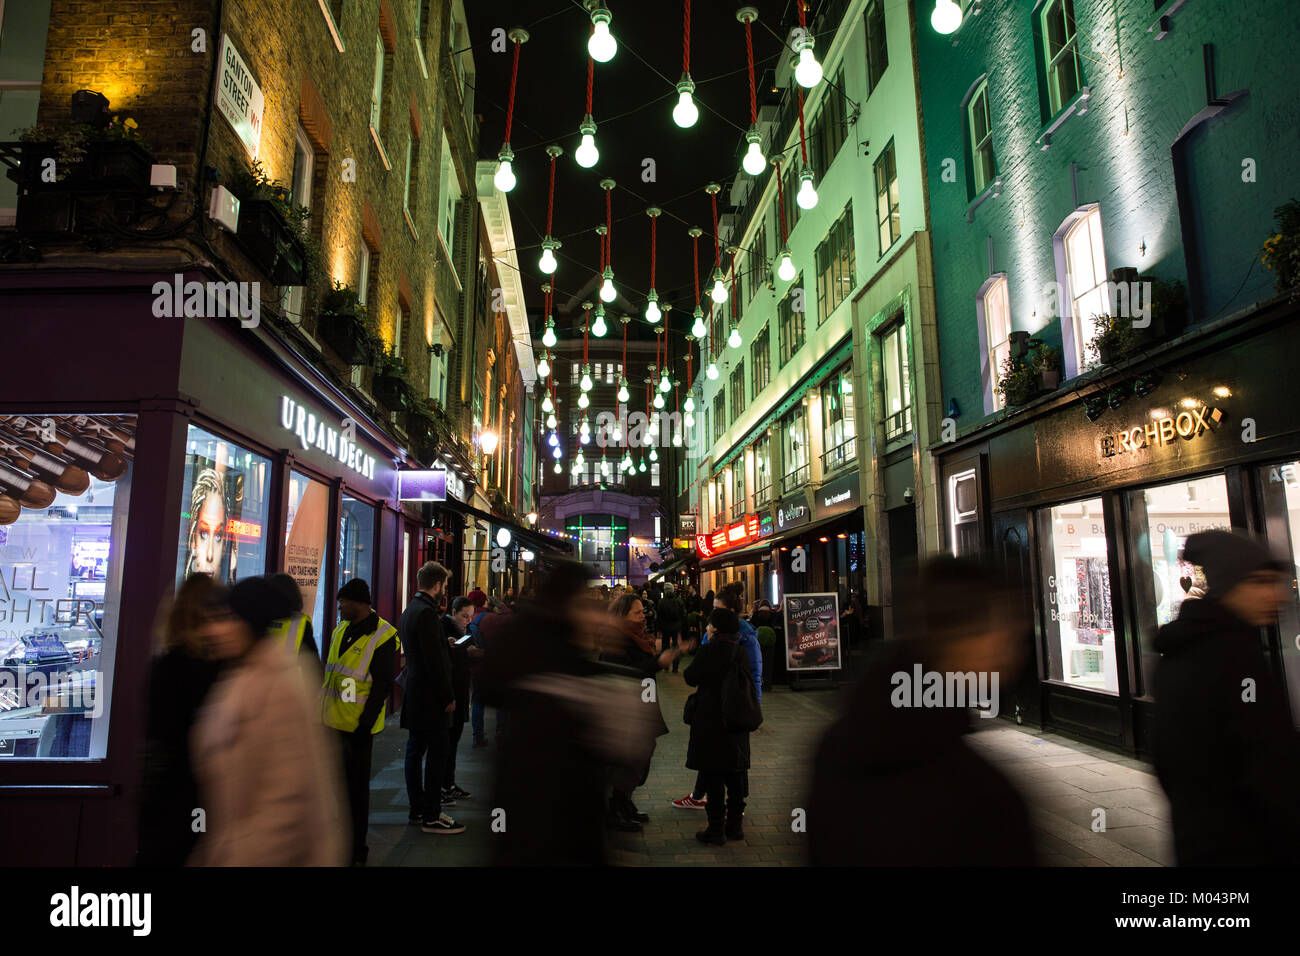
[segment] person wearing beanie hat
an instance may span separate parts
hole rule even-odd
[[[1153,762],[1170,802],[1176,858],[1179,865],[1295,865],[1300,859],[1300,742],[1290,720],[1285,689],[1268,664],[1259,629],[1274,624],[1288,594],[1289,566],[1243,535],[1215,529],[1188,537],[1182,559],[1203,569],[1207,585],[1204,597],[1183,600],[1177,619],[1161,627],[1152,646],[1161,655],[1152,680],[1155,703],[1151,742]]]
[[[211,816],[187,863],[199,866],[269,866],[340,865],[346,861],[346,832],[335,750],[319,722],[313,689],[293,657],[285,654],[277,641],[264,639],[272,622],[286,615],[289,602],[266,578],[241,579],[226,595],[226,608],[211,608],[203,634],[212,653],[225,661],[225,670],[204,704],[190,740],[199,803]]]
[[[396,629],[372,609],[370,589],[366,581],[353,577],[336,592],[340,620],[331,637],[320,697],[322,722],[335,731],[342,749],[344,771],[352,828],[352,862],[354,866],[364,866],[368,853],[366,838],[368,828],[369,792],[373,736],[383,730],[387,699],[393,687],[398,642]]]

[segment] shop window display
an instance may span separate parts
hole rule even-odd
[[[373,550],[375,530],[375,507],[344,494],[342,501],[339,539],[340,543],[338,578],[338,587],[355,578],[365,580],[374,594],[373,565]]]
[[[0,758],[104,758],[106,750],[136,424],[134,415],[0,416]]]
[[[303,595],[304,608],[310,615],[319,634],[325,620],[326,597],[324,584],[330,490],[327,485],[296,472],[290,472],[288,514],[286,525],[286,546],[285,569],[296,581]]]
[[[1148,681],[1159,657],[1152,644],[1159,628],[1177,618],[1183,601],[1202,595],[1206,585],[1201,569],[1180,559],[1187,537],[1201,531],[1230,528],[1227,482],[1223,475],[1213,475],[1129,492],[1130,528],[1137,562],[1147,570],[1138,572],[1136,592],[1139,610],[1138,630],[1141,636],[1143,681]]]
[[[1103,518],[1102,500],[1097,498],[1043,510],[1038,515],[1043,573],[1043,599],[1047,652],[1051,679],[1075,686],[1112,694],[1119,693],[1108,545]]]
[[[185,475],[181,501],[181,535],[178,548],[177,583],[194,573],[210,574],[221,584],[232,585],[239,579],[265,574],[267,547],[265,529],[268,518],[268,493],[270,461],[228,440],[191,424],[187,435]]]

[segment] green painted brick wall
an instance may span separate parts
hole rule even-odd
[[[1043,5],[1025,0],[986,0],[953,37],[941,37],[928,25],[929,4],[918,4],[918,48],[944,396],[959,401],[962,432],[985,416],[975,296],[989,274],[1007,273],[1013,325],[1061,347],[1060,318],[1048,317],[1042,284],[1057,280],[1052,236],[1075,207],[1075,181],[1079,204],[1099,203],[1104,232],[1107,270],[1130,265],[1145,275],[1186,281],[1187,274],[1171,147],[1183,127],[1207,104],[1202,45],[1213,44],[1217,95],[1249,88],[1249,96],[1190,135],[1186,149],[1192,230],[1198,242],[1203,301],[1194,322],[1226,315],[1272,295],[1272,276],[1258,261],[1258,252],[1272,230],[1272,209],[1298,192],[1294,173],[1300,138],[1295,119],[1294,53],[1300,30],[1289,0],[1188,0],[1172,17],[1172,31],[1158,42],[1148,28],[1159,18],[1152,0],[1074,0],[1084,84],[1092,88],[1088,111],[1071,117],[1055,132],[1047,152],[1036,142],[1050,119],[1044,116],[1034,24]],[[1000,196],[984,201],[968,224],[970,168],[963,102],[979,76],[987,74]],[[1243,162],[1254,160],[1257,181],[1243,182]],[[955,160],[956,182],[943,181],[946,159]]]

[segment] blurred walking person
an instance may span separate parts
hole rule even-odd
[[[322,722],[335,731],[342,755],[352,835],[352,866],[364,866],[368,856],[367,843],[373,736],[383,731],[387,699],[393,687],[397,630],[372,609],[370,590],[365,580],[353,577],[336,592],[340,620],[331,637],[320,697]]]
[[[447,568],[431,560],[417,570],[417,593],[408,604],[398,623],[398,635],[406,656],[406,685],[399,725],[408,731],[405,759],[405,773],[409,802],[409,821],[420,825],[423,832],[442,835],[463,833],[465,828],[442,811],[441,803],[452,715],[457,706],[452,679],[452,664],[441,621],[440,601],[448,576]]]
[[[316,717],[315,690],[293,658],[285,654],[279,641],[267,637],[272,622],[288,616],[290,604],[265,578],[248,578],[237,583],[226,595],[226,608],[213,608],[204,626],[204,639],[213,655],[224,662],[225,668],[204,706],[191,736],[201,806],[206,812],[206,832],[201,836],[189,863],[198,866],[340,866],[347,860],[347,833],[336,752]]]
[[[1191,535],[1186,541],[1182,559],[1203,569],[1207,585],[1203,598],[1184,599],[1177,619],[1161,628],[1153,646],[1162,655],[1154,673],[1155,714],[1152,743],[1153,763],[1170,801],[1177,863],[1181,866],[1214,865],[1295,865],[1300,862],[1300,739],[1291,725],[1284,686],[1269,668],[1259,629],[1276,624],[1278,612],[1289,595],[1288,566],[1242,535],[1216,530]]]
[[[193,830],[193,811],[199,804],[190,746],[190,734],[199,710],[218,675],[220,663],[210,655],[201,635],[206,621],[206,610],[218,588],[209,574],[192,574],[180,585],[160,629],[162,648],[150,669],[138,821],[138,866],[179,867],[187,861],[200,835]]]
[[[661,639],[661,651],[667,651],[675,647],[682,636],[682,631],[685,615],[685,609],[673,586],[665,583],[663,590],[663,597],[659,600],[656,610],[656,620]],[[671,669],[675,673],[679,669],[675,658]]]
[[[992,687],[1011,688],[1027,654],[1029,628],[1022,595],[1005,586],[987,566],[968,560],[940,556],[927,563],[913,580],[900,583],[895,612],[901,638],[878,645],[875,657],[849,699],[846,712],[825,734],[816,753],[808,815],[811,860],[814,865],[859,866],[1031,866],[1036,860],[1027,804],[1010,781],[966,742],[978,691],[925,707],[900,690],[918,673],[938,673],[945,686],[956,686],[958,674],[983,682],[989,699],[996,702]]]
[[[688,685],[698,688],[688,703],[690,734],[686,767],[698,771],[699,786],[707,798],[708,827],[696,834],[697,839],[707,844],[723,845],[729,840],[744,840],[743,818],[748,792],[748,771],[750,767],[749,731],[732,729],[726,716],[724,702],[727,680],[734,679],[733,670],[740,670],[745,681],[752,681],[748,656],[740,645],[740,621],[732,610],[718,607],[709,616],[708,640],[684,672],[683,678]]]

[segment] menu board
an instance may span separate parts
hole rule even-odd
[[[814,593],[810,594],[787,594],[783,606],[784,610],[787,669],[793,672],[842,669],[841,645],[839,627],[838,595],[833,593]]]

